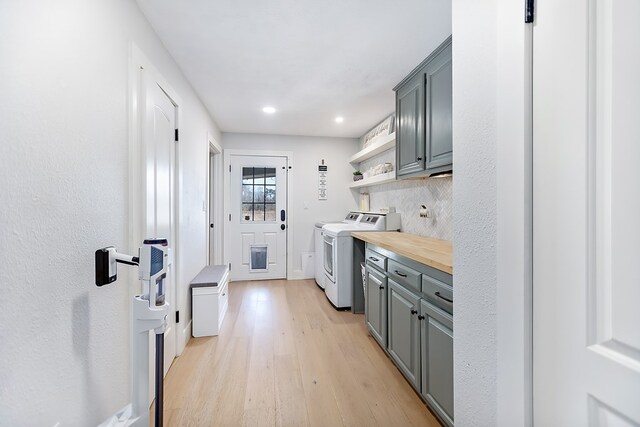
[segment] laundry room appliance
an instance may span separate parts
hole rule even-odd
[[[364,213],[356,222],[347,224],[328,224],[323,227],[323,259],[325,278],[325,293],[330,302],[338,309],[351,307],[352,301],[353,273],[353,239],[351,235],[351,231],[399,231],[401,223],[400,213],[393,213]]]
[[[323,233],[322,229],[324,225],[331,224],[353,224],[363,215],[359,212],[349,212],[343,221],[322,221],[315,224],[314,233],[315,258],[314,274],[316,283],[320,288],[325,289],[325,278],[323,252]]]

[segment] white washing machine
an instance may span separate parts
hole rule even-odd
[[[328,224],[323,227],[323,261],[325,276],[325,292],[327,297],[334,306],[339,309],[351,307],[352,301],[353,275],[353,239],[351,235],[351,231],[396,231],[400,229],[400,213],[394,213],[382,214],[378,213],[364,213],[355,223],[345,224]]]
[[[319,222],[315,224],[314,233],[315,260],[314,273],[316,283],[320,288],[325,289],[325,278],[323,252],[323,226],[329,224],[353,224],[360,218],[362,214],[358,212],[349,212],[343,221],[331,221],[333,222],[325,221]]]

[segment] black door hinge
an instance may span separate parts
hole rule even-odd
[[[179,130],[177,129],[175,129],[175,141],[178,142],[179,140]]]
[[[533,23],[535,15],[534,14],[535,10],[534,9],[535,4],[535,0],[525,0],[525,23]]]
[[[231,221],[231,214],[229,214],[229,221]]]
[[[180,313],[181,312],[177,311],[175,313],[176,318],[175,316],[176,320],[175,319],[176,323],[176,324],[180,322]]]
[[[229,172],[231,172],[231,165],[229,165]]]
[[[229,271],[231,271],[231,263],[229,263]]]

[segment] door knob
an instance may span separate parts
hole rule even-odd
[[[282,229],[280,230],[285,230],[286,227],[285,224],[281,224],[280,228]]]

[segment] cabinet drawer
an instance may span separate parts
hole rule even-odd
[[[397,262],[389,258],[387,265],[388,266],[387,270],[389,277],[391,277],[397,282],[408,287],[413,290],[420,292],[421,290],[421,273],[415,270]]]
[[[385,256],[381,255],[376,252],[369,249],[367,249],[365,254],[366,258],[366,262],[374,265],[384,271],[386,268],[387,259]]]
[[[433,278],[423,274],[422,279],[422,292],[427,296],[427,300],[434,305],[442,309],[448,313],[453,315],[453,291],[452,287]]]

